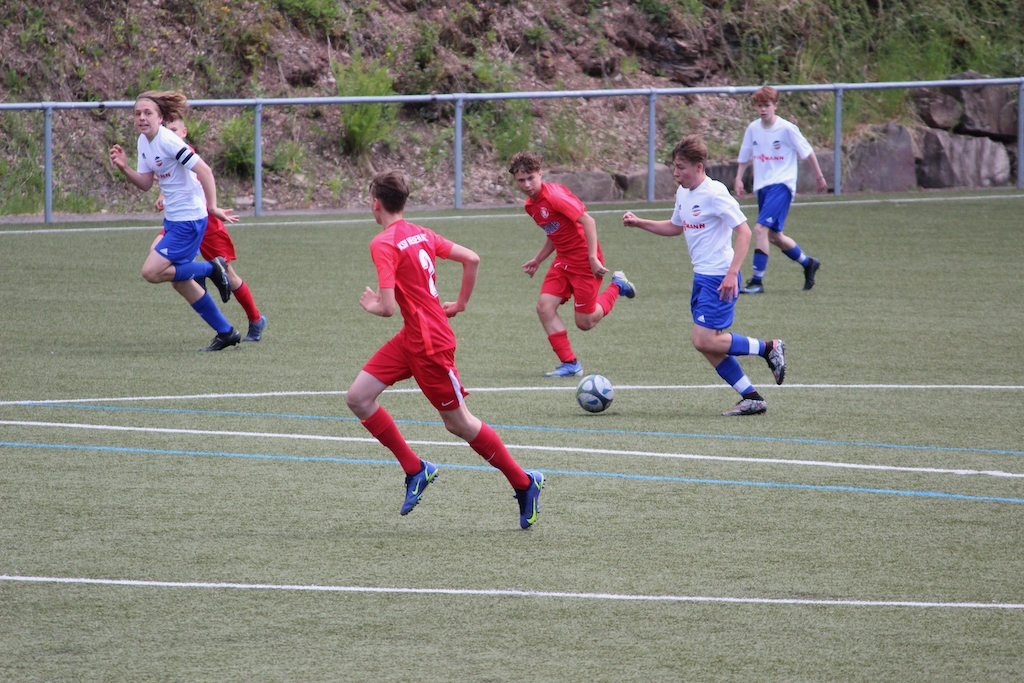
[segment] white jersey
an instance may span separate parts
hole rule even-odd
[[[766,186],[776,184],[784,184],[789,187],[791,194],[795,195],[798,170],[798,160],[807,158],[814,150],[796,125],[776,115],[775,123],[769,128],[764,128],[760,119],[753,121],[745,131],[738,158],[739,163],[753,161],[754,193]]]
[[[191,170],[200,160],[199,155],[195,153],[177,135],[162,125],[153,140],[149,141],[145,135],[140,135],[138,142],[138,157],[137,172],[142,173],[153,172],[164,195],[165,219],[172,221],[185,221],[198,220],[206,217],[207,213],[204,193],[196,193],[195,186],[199,184]]]
[[[675,208],[670,222],[677,226],[682,226],[695,273],[700,275],[725,276],[733,261],[732,230],[747,220],[741,209],[724,184],[707,177],[696,189],[690,190],[681,186],[677,189]]]

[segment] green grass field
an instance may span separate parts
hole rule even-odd
[[[367,245],[378,226],[358,215],[248,219],[233,228],[242,273],[269,322],[263,341],[213,354],[198,353],[213,334],[168,285],[147,285],[138,273],[156,228],[135,222],[0,226],[0,681],[1020,681],[1024,675],[1024,310],[1021,297],[1024,195],[994,190],[971,198],[922,194],[794,205],[785,231],[824,263],[813,291],[802,292],[802,271],[773,249],[765,295],[740,298],[733,332],[787,341],[789,372],[779,388],[759,357],[740,361],[769,404],[767,416],[721,418],[738,397],[690,345],[689,289],[692,273],[683,238],[662,238],[620,226],[623,208],[667,219],[669,206],[593,207],[608,267],[625,271],[639,291],[590,332],[569,331],[586,371],[606,375],[618,388],[607,413],[587,415],[573,401],[574,381],[542,378],[556,363],[533,310],[540,283],[520,272],[544,236],[517,211],[408,212],[409,217],[479,252],[483,261],[471,307],[452,321],[460,342],[457,360],[473,412],[496,428],[521,464],[548,474],[538,525],[523,532],[505,479],[441,426],[437,414],[408,381],[380,399],[420,454],[441,466],[441,476],[409,517],[397,515],[404,492],[401,468],[346,410],[343,393],[366,360],[401,324],[364,313],[358,295],[376,280]],[[445,301],[457,295],[459,266],[442,262],[437,278]],[[232,301],[222,309],[244,332],[245,314]]]

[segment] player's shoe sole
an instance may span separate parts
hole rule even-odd
[[[438,475],[438,466],[423,460],[423,467],[420,472],[414,475],[406,475],[406,496],[403,504],[400,510],[400,515],[407,515],[419,503],[424,491],[426,487],[436,479]]]
[[[723,416],[738,416],[764,414],[767,409],[765,400],[749,399],[743,399],[732,408],[722,413]]]
[[[757,294],[764,293],[765,291],[763,284],[758,281],[751,280],[743,287],[739,290],[741,294]]]
[[[244,342],[257,342],[261,340],[263,331],[266,327],[267,321],[265,316],[261,316],[260,320],[254,322],[250,322],[248,326],[248,334],[241,340]]]
[[[531,480],[528,488],[524,490],[515,490],[515,496],[519,504],[520,512],[520,522],[521,528],[526,529],[537,522],[539,510],[539,496],[546,483],[546,478],[540,471],[527,472]]]
[[[820,260],[811,257],[808,262],[804,267],[805,282],[803,288],[804,291],[812,289],[815,283],[815,275],[821,264]]]
[[[583,370],[581,362],[577,361],[572,363],[565,362],[556,367],[553,371],[544,374],[545,377],[562,377],[583,376]]]
[[[216,287],[221,297],[222,302],[226,303],[230,300],[231,294],[230,282],[228,277],[226,260],[222,257],[216,257],[210,262],[213,267],[213,271],[209,277]]]
[[[236,329],[232,328],[229,332],[217,334],[209,346],[203,349],[204,352],[209,352],[218,351],[231,346],[237,345],[241,340],[241,334]]]
[[[612,279],[612,283],[617,285],[619,289],[620,295],[630,299],[634,298],[636,294],[636,288],[626,277],[623,271],[614,271]]]
[[[777,385],[781,385],[784,380],[786,371],[785,350],[785,343],[781,340],[774,340],[772,349],[768,354],[766,359],[775,379]]]

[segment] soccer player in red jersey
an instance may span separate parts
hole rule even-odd
[[[559,184],[542,182],[541,155],[523,150],[512,157],[509,170],[520,190],[527,195],[525,210],[545,232],[546,240],[536,255],[521,267],[529,277],[533,277],[542,262],[554,252],[555,257],[543,281],[536,309],[544,330],[560,364],[547,377],[582,376],[583,368],[570,345],[567,330],[556,309],[571,297],[574,301],[576,327],[584,331],[591,329],[610,312],[620,294],[628,298],[635,297],[635,289],[622,271],[614,271],[611,283],[603,293],[598,294],[603,275],[610,271],[604,266],[594,219],[587,213],[585,205],[568,188]]]
[[[447,430],[468,442],[471,448],[506,476],[513,488],[520,507],[520,524],[524,530],[536,522],[539,509],[538,498],[546,480],[542,472],[524,472],[508,451],[495,431],[468,411],[463,399],[468,393],[462,386],[454,360],[457,339],[447,319],[464,311],[476,283],[480,257],[476,253],[441,236],[428,229],[405,221],[402,215],[410,192],[404,175],[396,170],[377,174],[370,185],[371,207],[375,220],[384,229],[371,241],[370,251],[378,273],[378,290],[366,286],[359,303],[368,313],[390,318],[398,308],[403,316],[403,328],[371,357],[347,391],[346,404],[371,434],[394,453],[406,474],[406,497],[399,514],[408,514],[419,501],[426,487],[437,478],[438,466],[420,459],[409,446],[390,415],[376,400],[389,385],[412,377],[440,415]],[[436,257],[457,261],[464,267],[459,297],[453,302],[441,302],[435,280]]]
[[[208,221],[207,228],[200,246],[200,254],[208,261],[212,261],[217,257],[222,257],[227,265],[227,273],[231,290],[236,300],[243,308],[248,318],[248,333],[241,341],[246,342],[259,342],[267,322],[256,305],[248,286],[232,267],[231,262],[237,260],[234,244],[223,222],[215,216],[211,215]],[[188,138],[184,119],[178,116],[170,120],[165,120],[164,125],[184,141]],[[163,211],[165,198],[162,191],[156,203],[157,210]]]

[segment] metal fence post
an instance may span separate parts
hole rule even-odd
[[[454,149],[454,209],[462,209],[462,129],[463,121],[464,99],[460,97],[456,99],[455,116]]]
[[[254,212],[255,216],[262,216],[262,210],[262,103],[256,102],[254,116]]]
[[[656,100],[657,96],[652,87],[649,97],[648,143],[648,170],[647,193],[647,202],[655,202],[655,174],[656,120]]]
[[[46,106],[44,109],[44,221],[48,223],[52,222],[52,210],[53,204],[52,189],[52,120],[53,106]]]
[[[1021,78],[1018,87],[1017,131],[1017,189],[1024,189],[1024,168],[1022,168],[1022,162],[1024,162],[1024,78]]]
[[[843,89],[840,87],[835,90],[834,139],[834,195],[838,197],[841,193],[841,177],[842,167],[841,163],[842,149],[842,121]]]

